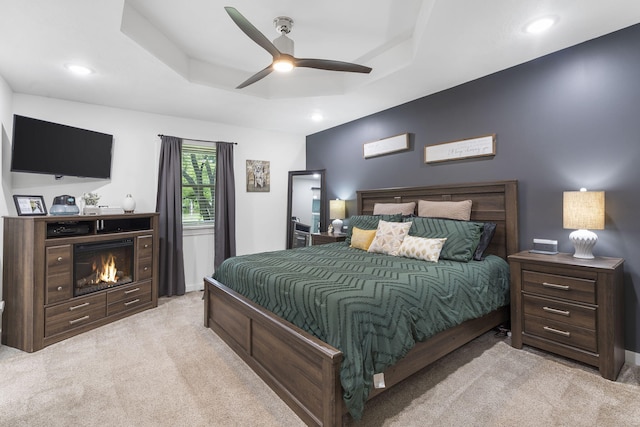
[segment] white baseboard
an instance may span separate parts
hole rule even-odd
[[[636,353],[628,350],[625,350],[625,362],[632,365],[636,366],[640,366],[640,353]]]
[[[185,285],[185,292],[200,291],[204,290],[204,283],[202,282],[198,282],[200,283],[186,284]]]

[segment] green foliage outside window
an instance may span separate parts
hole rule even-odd
[[[183,224],[187,225],[213,223],[214,219],[215,183],[216,152],[215,147],[190,145],[183,144],[182,151],[182,204]]]

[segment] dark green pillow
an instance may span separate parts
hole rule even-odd
[[[409,235],[420,237],[433,238],[447,238],[440,254],[440,258],[449,260],[467,262],[471,260],[481,237],[483,228],[483,223],[426,217],[415,217],[404,221],[411,221],[413,223],[409,231]]]
[[[347,244],[351,244],[352,228],[356,227],[363,230],[370,230],[377,229],[379,221],[382,220],[389,222],[402,222],[402,214],[383,214],[381,215],[355,215],[350,217],[347,231],[345,241]]]

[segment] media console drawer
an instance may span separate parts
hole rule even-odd
[[[140,283],[119,288],[112,290],[107,293],[107,315],[112,315],[136,308],[147,303],[151,302],[151,281]]]
[[[97,294],[84,297],[76,298],[71,301],[50,307],[45,308],[45,336],[47,337],[79,327],[103,318],[106,316],[106,297],[104,293]]]

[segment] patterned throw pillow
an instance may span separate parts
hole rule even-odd
[[[410,235],[419,237],[436,238],[447,238],[440,255],[440,258],[455,261],[467,262],[471,260],[481,237],[483,227],[483,223],[434,218],[428,218],[418,217],[411,219],[413,225],[410,230]]]
[[[396,256],[399,248],[408,232],[411,227],[412,222],[397,223],[380,220],[375,237],[373,241],[369,247],[368,252],[379,253]]]
[[[434,262],[438,263],[439,256],[446,239],[447,238],[428,238],[416,237],[408,235],[404,239],[398,251],[398,256],[400,256]]]
[[[349,225],[346,236],[345,241],[347,244],[351,244],[352,231],[354,227],[356,227],[365,230],[377,230],[378,224],[380,220],[391,222],[402,222],[402,214],[395,214],[393,215],[354,215],[349,218]]]
[[[350,247],[367,251],[375,237],[377,230],[365,230],[355,227],[353,229],[351,240]]]

